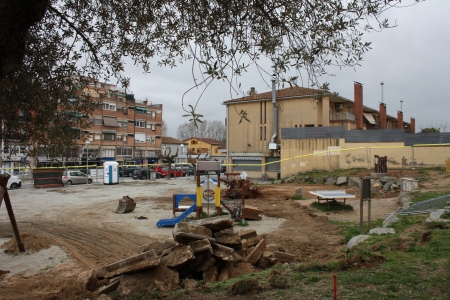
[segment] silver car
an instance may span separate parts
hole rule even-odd
[[[62,180],[65,185],[80,184],[92,183],[92,179],[90,174],[88,178],[83,172],[76,170],[68,170],[63,172]]]

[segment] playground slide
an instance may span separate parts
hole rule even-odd
[[[160,228],[167,226],[173,226],[182,221],[190,214],[195,211],[196,211],[196,204],[194,204],[191,206],[185,211],[180,215],[178,217],[170,219],[163,219],[159,220],[156,224],[157,227]]]

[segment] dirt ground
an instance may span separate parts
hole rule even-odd
[[[69,203],[65,204],[56,212],[44,204],[30,200],[24,204],[18,204],[17,219],[23,241],[28,251],[24,254],[18,254],[11,226],[8,219],[4,217],[5,209],[3,204],[0,209],[0,244],[6,242],[2,247],[7,251],[0,253],[0,299],[95,299],[99,296],[85,290],[78,279],[79,273],[137,254],[139,246],[170,235],[171,229],[159,229],[152,223],[143,223],[138,227],[132,224],[137,224],[136,216],[147,216],[146,212],[156,211],[159,216],[171,218],[172,193],[178,189],[173,184],[160,190],[157,196],[149,197],[142,193],[133,198],[139,203],[133,217],[113,214],[111,207],[117,204],[118,192],[110,194],[102,190],[102,200],[94,201],[85,205]],[[287,252],[295,255],[297,261],[327,261],[340,258],[345,245],[343,237],[338,234],[339,227],[329,220],[352,222],[359,222],[359,199],[346,201],[354,207],[353,211],[333,213],[320,212],[310,206],[311,202],[317,201],[308,191],[338,189],[334,186],[320,185],[279,184],[279,185],[260,185],[262,195],[256,199],[248,199],[246,203],[264,210],[265,219],[261,221],[249,221],[258,232],[258,223],[267,220],[281,220],[263,233],[267,244],[276,244]],[[378,192],[372,194],[372,219],[383,218],[398,208],[397,200],[398,192]],[[431,190],[448,189],[450,178],[442,171],[430,171],[428,175],[419,182],[421,191]],[[7,268],[2,262],[10,262],[23,256],[32,256],[44,250],[48,251],[48,262],[34,271],[26,268],[33,262],[25,262],[23,266]],[[50,197],[63,197],[65,193],[82,198],[87,190],[73,187],[47,195]],[[397,178],[408,177],[419,179],[423,176],[418,170],[388,172]],[[308,200],[290,200],[297,188],[302,188],[304,197]],[[359,191],[356,187],[345,191],[358,196]],[[371,171],[362,171],[357,176],[369,176]],[[28,192],[31,196],[36,190],[30,188]],[[10,195],[14,206],[14,190]],[[188,189],[196,186],[191,183]],[[22,209],[28,213],[21,214]]]

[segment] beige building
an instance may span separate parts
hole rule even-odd
[[[221,160],[225,159],[226,155],[224,149],[225,143],[219,141],[215,139],[210,138],[196,137],[189,138],[184,141],[188,145],[187,147],[190,154],[199,156],[204,157],[208,157],[213,160]]]
[[[414,133],[414,119],[411,119],[411,124],[403,122],[403,115],[400,111],[397,118],[395,118],[386,114],[386,105],[381,102],[379,111],[363,105],[362,90],[362,85],[355,82],[355,101],[333,94],[309,88],[295,87],[257,94],[253,88],[248,97],[225,101],[227,116],[227,162],[233,171],[237,172],[245,170],[252,178],[274,178],[282,176],[283,171],[280,160],[284,158],[281,138],[281,128],[325,127],[342,126],[347,130],[400,129]],[[308,143],[313,144],[318,141],[309,139]],[[244,120],[243,115],[249,120]]]

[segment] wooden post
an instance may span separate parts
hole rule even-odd
[[[17,224],[15,218],[12,207],[8,192],[6,186],[9,178],[10,177],[0,176],[0,185],[3,190],[3,198],[5,202],[5,204],[9,217],[13,230],[16,240],[17,245],[20,252],[25,252],[25,248],[21,238]],[[6,182],[5,180],[6,177]]]
[[[241,211],[242,221],[240,222],[245,223],[245,216],[244,212],[245,204],[245,179],[241,179],[242,196]]]

